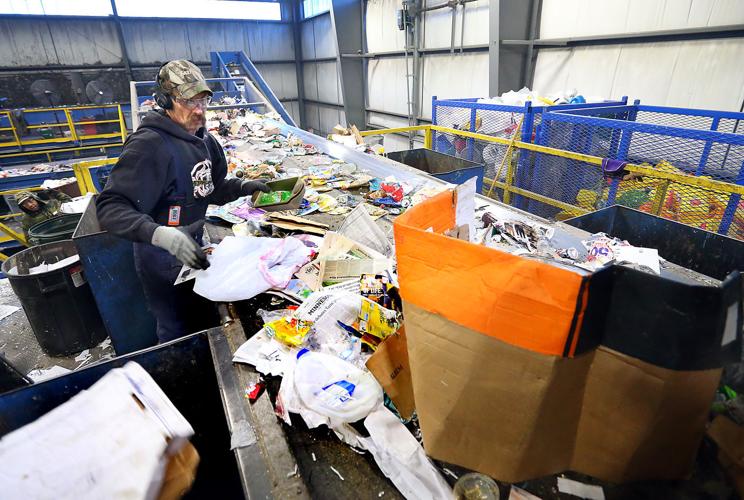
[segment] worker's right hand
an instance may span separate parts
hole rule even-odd
[[[177,227],[159,226],[153,234],[152,240],[152,244],[166,250],[178,259],[181,263],[194,269],[208,269],[209,263],[204,252],[191,235],[197,232],[204,223],[204,221],[200,220],[188,226],[182,227]]]

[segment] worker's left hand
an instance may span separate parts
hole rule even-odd
[[[248,196],[252,195],[256,191],[266,192],[270,192],[272,190],[266,185],[265,181],[259,180],[244,180],[241,184],[241,194],[244,196]]]

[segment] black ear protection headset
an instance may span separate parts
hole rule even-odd
[[[156,83],[157,83],[154,94],[154,98],[157,105],[164,110],[168,110],[173,108],[173,99],[171,95],[165,91],[162,85],[162,80],[160,74],[164,66],[169,63],[164,63],[158,70],[156,78]]]

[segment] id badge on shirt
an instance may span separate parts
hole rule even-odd
[[[170,206],[168,212],[168,226],[179,226],[180,224],[181,206]]]

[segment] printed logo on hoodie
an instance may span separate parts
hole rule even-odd
[[[214,191],[214,184],[212,178],[212,162],[208,159],[205,160],[198,163],[192,169],[191,174],[195,198],[205,198]]]

